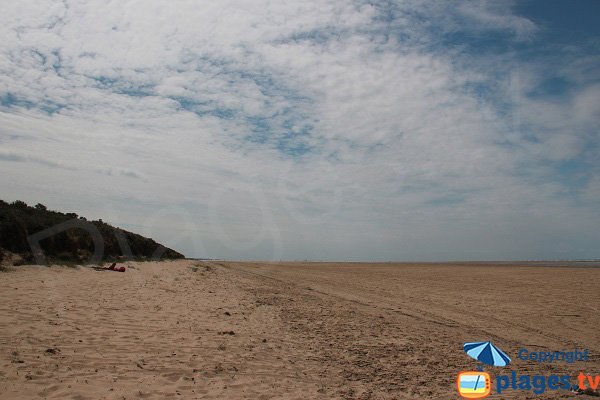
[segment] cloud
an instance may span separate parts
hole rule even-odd
[[[0,151],[0,161],[10,162],[27,163],[33,163],[41,165],[46,167],[63,169],[72,170],[76,168],[67,164],[66,164],[41,157],[38,157],[29,155],[25,155],[13,152]]]
[[[135,171],[123,169],[114,170],[111,168],[107,168],[101,169],[103,168],[95,170],[97,173],[109,176],[120,175],[128,178],[146,180],[141,174]]]
[[[484,32],[492,30],[508,33],[514,35],[515,39],[519,40],[530,39],[539,29],[537,25],[529,19],[521,16],[515,15],[512,9],[514,3],[509,1],[504,2],[486,1],[468,3],[466,2],[460,2],[457,8],[459,14],[467,19],[466,29],[475,31]]]
[[[0,92],[0,163],[21,165],[1,175],[1,184],[12,189],[7,195],[38,203],[49,197],[53,207],[148,230],[144,232],[196,256],[275,259],[282,258],[395,259],[553,257],[583,248],[578,254],[594,255],[600,246],[581,239],[598,232],[589,221],[599,221],[594,175],[600,169],[593,150],[598,144],[597,60],[583,48],[560,48],[561,57],[517,51],[519,47],[541,49],[544,31],[528,18],[516,14],[511,2],[428,2],[253,1],[227,0],[212,4],[193,1],[152,0],[141,5],[137,2],[22,1],[5,5],[0,21]]]

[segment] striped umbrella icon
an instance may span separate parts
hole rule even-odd
[[[489,365],[502,367],[506,366],[510,363],[511,359],[501,350],[490,342],[470,342],[464,344],[464,351],[471,357],[485,364]]]

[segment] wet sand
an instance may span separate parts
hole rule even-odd
[[[518,263],[408,264],[308,263],[259,263],[186,260],[160,263],[130,263],[126,273],[98,271],[85,267],[18,267],[15,272],[0,273],[0,399],[165,399],[458,399],[455,384],[457,372],[477,368],[477,363],[462,352],[463,342],[491,340],[514,359],[507,368],[485,367],[493,379],[496,374],[578,375],[579,371],[600,375],[600,269],[592,265],[550,263],[524,265]],[[589,362],[544,364],[516,359],[521,348],[536,351],[590,350]],[[519,399],[588,398],[568,391],[548,391],[544,394],[507,390],[502,395],[492,394],[489,399]]]

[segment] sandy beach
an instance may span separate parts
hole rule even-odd
[[[491,340],[514,359],[507,368],[487,367],[489,374],[576,375],[581,371],[600,375],[600,269],[588,264],[445,264],[261,263],[181,260],[168,262],[128,263],[125,274],[84,268],[25,266],[0,274],[0,399],[342,399],[458,399],[455,382],[458,371],[475,369],[478,364],[461,350],[464,342]],[[523,348],[533,351],[564,351],[589,348],[589,361],[547,363],[519,360],[516,355]],[[509,390],[491,399],[521,399],[588,398],[568,391],[547,391],[539,396],[530,391]]]

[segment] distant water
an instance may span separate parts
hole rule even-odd
[[[586,268],[600,268],[600,260],[531,260],[527,261],[508,261],[486,262],[482,262],[480,263],[474,262],[474,264],[487,265],[485,264],[494,265],[504,265],[525,266],[548,267],[560,268],[561,267]]]

